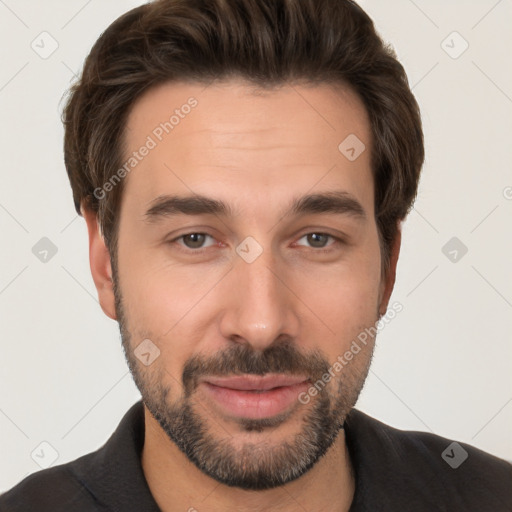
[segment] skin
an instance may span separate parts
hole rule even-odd
[[[212,84],[174,83],[151,89],[136,101],[129,115],[125,137],[127,155],[141,146],[152,131],[193,95],[199,103],[125,178],[120,215],[117,270],[118,294],[122,293],[125,351],[143,398],[156,399],[158,386],[169,388],[166,406],[184,403],[183,366],[195,355],[216,362],[219,354],[240,345],[260,354],[286,336],[299,354],[319,353],[330,366],[349,349],[351,342],[367,327],[373,326],[387,307],[394,284],[401,235],[395,241],[388,270],[381,272],[381,255],[374,209],[374,185],[370,165],[371,136],[367,112],[358,97],[347,87],[293,85],[259,93],[242,81],[234,80]],[[145,443],[142,455],[143,469],[152,494],[162,510],[236,511],[334,511],[348,511],[356,486],[342,429],[324,456],[299,478],[274,488],[251,490],[225,485],[201,470],[179,449],[145,405]],[[239,421],[222,413],[197,387],[190,402],[214,440],[226,442],[235,456],[245,446],[276,449],[302,431],[302,421],[320,399],[317,395],[306,405],[297,405],[279,425],[248,432]],[[162,194],[195,194],[226,201],[236,216],[185,215],[148,222],[144,215],[153,200]],[[83,211],[88,226],[91,270],[104,313],[119,321],[120,305],[114,294],[110,256],[92,211]],[[364,208],[365,218],[333,213],[284,215],[291,199],[305,194],[337,190],[351,195]],[[323,390],[332,400],[343,395],[347,401],[344,415],[354,405],[369,368],[374,339]],[[160,349],[160,356],[147,368],[135,359],[133,349],[147,337]],[[353,163],[340,153],[337,146],[351,133],[365,143],[366,149]],[[235,250],[248,235],[254,238],[264,250],[256,260],[247,264]],[[195,256],[178,236],[190,233],[207,233],[212,237],[205,240],[202,254]],[[306,234],[325,233],[345,240],[337,244],[331,237],[320,250]]]

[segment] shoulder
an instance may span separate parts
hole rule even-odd
[[[128,410],[111,436],[99,449],[69,462],[34,473],[0,496],[0,512],[110,512],[114,510],[132,510],[157,511],[158,507],[153,499],[143,473],[140,456],[144,441],[144,414],[142,402],[139,401]]]
[[[345,426],[347,441],[351,455],[356,461],[355,467],[364,481],[360,483],[367,492],[373,495],[384,494],[391,485],[401,493],[404,503],[422,503],[439,510],[512,510],[512,464],[463,442],[459,442],[426,432],[400,430],[385,424],[353,408],[347,419]],[[382,499],[389,502],[389,496]]]
[[[90,462],[91,453],[71,462],[39,471],[28,476],[14,487],[8,491],[0,495],[0,511],[5,512],[24,512],[28,511],[41,512],[61,512],[73,510],[73,512],[88,512],[102,510],[88,490],[86,484],[81,482],[74,468],[79,464],[86,464]]]

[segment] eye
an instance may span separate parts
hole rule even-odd
[[[325,248],[327,243],[328,239],[333,239],[335,244],[336,240],[337,241],[336,237],[325,233],[321,233],[313,232],[314,233],[309,233],[300,238],[299,241],[305,238],[310,245],[311,243],[311,247],[321,249]],[[332,243],[328,245],[333,245]]]
[[[176,243],[186,249],[188,249],[198,253],[202,249],[216,245],[216,241],[214,237],[205,233],[197,232],[192,232],[181,235],[170,241],[170,243]],[[294,245],[305,245],[299,242],[305,239],[310,248],[321,250],[336,244],[340,240],[332,235],[325,233],[317,232],[313,232],[302,236]],[[212,241],[206,246],[205,244],[208,238]],[[328,244],[330,238],[334,242]]]
[[[203,245],[208,237],[209,238],[214,241],[213,237],[205,233],[187,233],[176,238],[171,242],[176,242],[183,241],[179,244],[184,246],[189,249],[201,249],[207,247]],[[209,245],[215,245],[214,244]]]

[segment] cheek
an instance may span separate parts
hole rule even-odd
[[[376,322],[378,313],[378,279],[369,279],[364,276],[360,276],[352,272],[341,272],[337,275],[331,276],[326,285],[319,287],[318,280],[305,283],[301,295],[307,298],[307,303],[320,319],[329,329],[338,344],[344,344],[361,330]]]
[[[151,330],[153,336],[159,338],[169,331],[185,312],[187,299],[185,295],[186,281],[182,273],[169,267],[162,258],[153,258],[154,251],[141,248],[134,244],[128,234],[119,239],[119,279],[123,300],[131,327]]]
[[[139,275],[133,275],[125,280],[122,286],[123,298],[131,326],[135,329],[141,329],[149,333],[157,340],[161,340],[172,338],[189,317],[193,316],[194,304],[197,300],[197,294],[202,291],[184,282],[179,273],[164,272],[156,270],[152,272],[145,271]]]
[[[162,279],[161,273],[156,273],[152,276],[146,272],[145,279],[141,280],[138,275],[125,279],[122,289],[127,328],[130,335],[130,349],[134,363],[139,367],[142,380],[155,390],[157,384],[172,388],[182,382],[182,372],[185,361],[193,355],[196,345],[196,341],[187,321],[192,312],[187,315],[187,304],[179,290],[174,289],[171,282]],[[158,349],[159,355],[149,367],[141,366],[135,358],[138,345],[148,338]]]
[[[367,305],[372,299],[377,297],[381,279],[381,265],[380,248],[377,233],[369,232],[364,238],[359,240],[357,246],[351,247],[338,263],[318,270],[320,278],[322,279],[323,287],[339,301],[351,309],[349,302],[355,306],[360,305]]]
[[[298,295],[305,298],[305,302],[317,316],[319,321],[313,322],[313,317],[308,315],[309,320],[305,318],[302,327],[304,331],[309,331],[309,336],[315,336],[311,331],[313,324],[321,327],[323,332],[327,337],[317,335],[313,339],[318,340],[319,346],[333,361],[340,354],[344,353],[353,341],[369,327],[374,326],[378,319],[379,291],[381,274],[379,251],[378,245],[361,252],[357,257],[335,268],[325,269],[320,272],[310,273],[302,278]]]
[[[160,351],[160,358],[151,366],[152,370],[158,369],[167,374],[164,380],[170,383],[177,381],[181,383],[183,364],[195,354],[200,346],[213,315],[212,303],[215,294],[209,293],[219,279],[216,271],[201,272],[163,263],[159,260],[151,262],[142,254],[132,254],[123,261],[124,268],[120,266],[120,282],[128,329],[131,335],[132,350],[143,340],[148,338],[157,345]]]

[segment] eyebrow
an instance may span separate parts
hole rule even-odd
[[[228,204],[223,201],[200,195],[181,196],[177,195],[162,195],[151,201],[149,207],[144,216],[146,222],[156,222],[162,219],[180,215],[196,216],[201,215],[215,215],[225,217],[234,216],[235,212]],[[328,191],[319,193],[310,194],[293,199],[289,208],[285,211],[284,216],[301,216],[309,214],[344,214],[360,220],[366,219],[366,213],[360,202],[349,193],[342,191]]]

